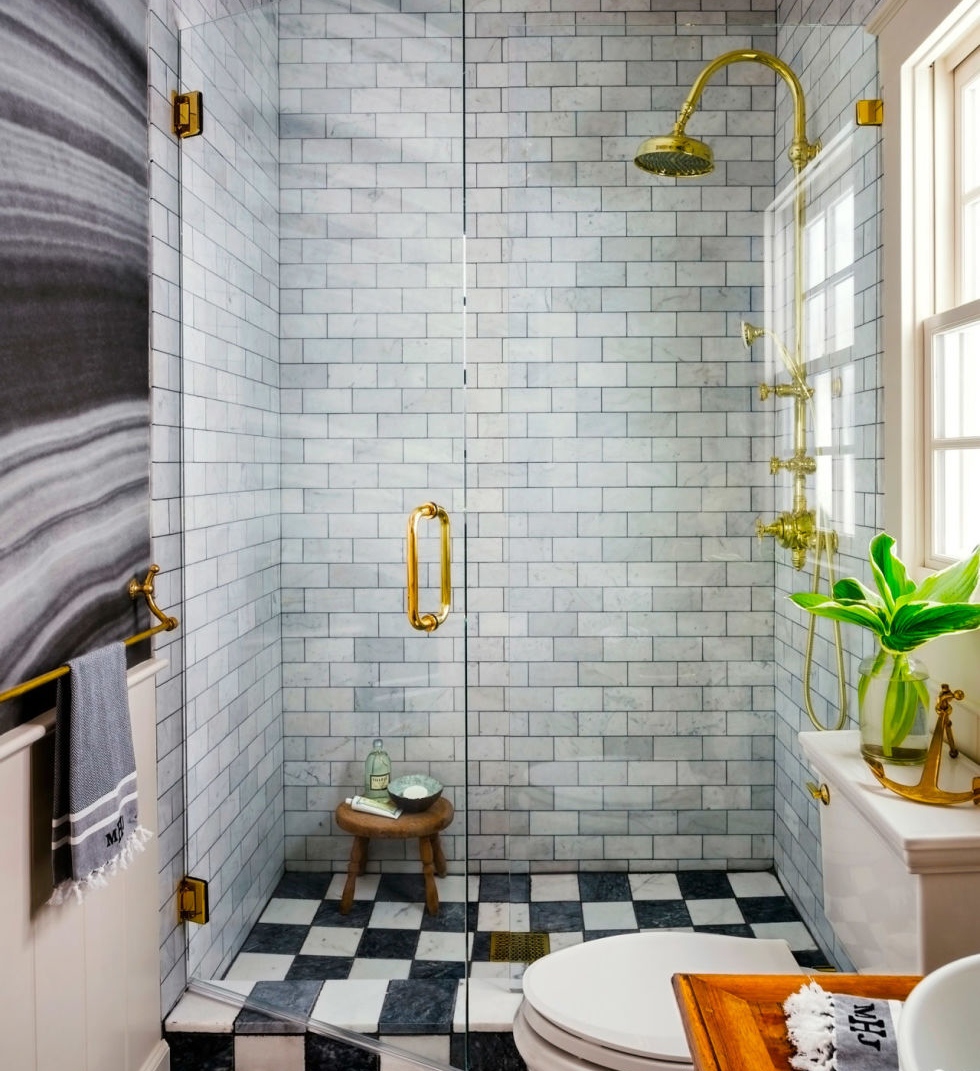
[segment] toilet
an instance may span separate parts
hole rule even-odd
[[[674,973],[704,973],[795,974],[802,973],[786,941],[673,931],[641,931],[602,938],[561,949],[532,963],[523,974],[524,997],[514,1020],[514,1042],[529,1071],[678,1071],[692,1064],[671,981]]]
[[[923,974],[980,948],[980,807],[931,807],[901,798],[879,785],[861,758],[857,731],[800,733],[805,759],[826,787],[820,818],[825,912],[839,942],[857,970],[878,973]],[[602,938],[559,950],[530,964],[523,977],[523,998],[514,1021],[514,1041],[529,1071],[682,1071],[692,1063],[671,981],[673,974],[803,974],[785,941],[672,931],[643,931]],[[963,756],[947,763],[950,791],[969,786],[980,768]]]

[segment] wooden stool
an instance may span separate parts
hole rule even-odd
[[[446,876],[446,862],[438,834],[449,825],[454,816],[454,807],[446,798],[440,798],[426,810],[418,813],[403,813],[397,820],[353,810],[347,803],[338,804],[335,814],[337,825],[354,836],[349,863],[346,882],[341,899],[340,914],[348,914],[353,902],[356,879],[365,869],[368,845],[371,838],[396,839],[418,838],[424,878],[426,907],[430,915],[437,915],[439,907],[438,893],[433,875]]]

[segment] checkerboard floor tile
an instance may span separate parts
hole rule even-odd
[[[490,962],[490,934],[496,930],[548,932],[552,950],[609,935],[640,930],[670,929],[785,939],[802,967],[817,967],[827,962],[772,873],[695,871],[665,874],[586,873],[576,874],[453,876],[438,880],[441,910],[434,918],[425,911],[423,877],[414,874],[368,875],[358,880],[351,912],[341,916],[338,903],[346,876],[321,873],[286,873],[226,975],[227,980],[261,982],[264,1001],[290,1009],[309,1007],[331,1024],[380,1035],[437,1034],[452,1030],[457,993],[469,967],[471,1024],[488,1029],[487,1021],[508,1023],[519,997],[520,965]],[[263,1017],[243,1019],[242,1028],[254,1032],[262,1027]],[[354,1000],[357,1014],[344,1011]]]

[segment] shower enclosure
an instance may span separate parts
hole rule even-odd
[[[461,4],[281,1],[182,31],[180,88],[204,92],[204,134],[181,142],[182,459],[187,873],[209,881],[211,922],[187,929],[187,977],[223,978],[284,872],[328,872],[343,884],[351,841],[333,822],[336,805],[360,789],[367,751],[381,737],[397,774],[426,773],[442,781],[456,817],[442,837],[459,926],[441,954],[466,974],[468,910],[480,876],[500,878],[499,928],[526,932],[529,875],[770,869],[780,850],[774,813],[777,751],[792,764],[794,711],[782,712],[773,645],[788,644],[787,673],[798,674],[797,620],[778,637],[774,549],[755,540],[755,518],[783,508],[781,483],[769,474],[776,422],[755,391],[766,370],[741,343],[741,321],[765,318],[765,210],[786,180],[784,153],[792,132],[782,84],[757,63],[730,66],[708,84],[688,131],[713,142],[715,173],[690,183],[648,176],[632,165],[638,142],[670,123],[703,64],[733,48],[782,53],[808,89],[826,76],[827,57],[852,65],[851,87],[875,83],[874,49],[857,26],[778,28],[749,9],[704,13],[582,11],[549,14],[464,11]],[[452,525],[452,609],[437,630],[417,631],[406,616],[406,522],[424,502],[444,507]],[[420,609],[440,606],[440,524],[419,524]],[[421,867],[412,841],[372,841],[368,874],[415,880]],[[808,123],[825,142],[847,127],[851,98],[820,92]],[[840,360],[876,360],[876,339],[855,331]],[[471,979],[518,980],[519,963],[473,967]],[[877,313],[853,295],[858,329]]]

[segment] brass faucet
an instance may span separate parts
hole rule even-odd
[[[972,789],[961,792],[949,792],[939,788],[939,773],[944,740],[949,744],[950,757],[954,758],[959,754],[953,736],[951,723],[952,701],[964,699],[964,693],[961,689],[951,690],[945,682],[941,688],[936,705],[937,720],[919,782],[914,785],[906,785],[886,777],[882,763],[876,759],[864,758],[873,774],[883,786],[910,800],[935,805],[950,805],[963,802],[971,802],[975,805],[980,805],[980,776],[972,778]]]
[[[760,540],[771,535],[782,546],[791,551],[792,562],[795,569],[800,570],[805,563],[808,551],[817,546],[818,532],[814,511],[804,508],[782,513],[772,522],[766,525],[761,518],[756,520],[756,535]]]

